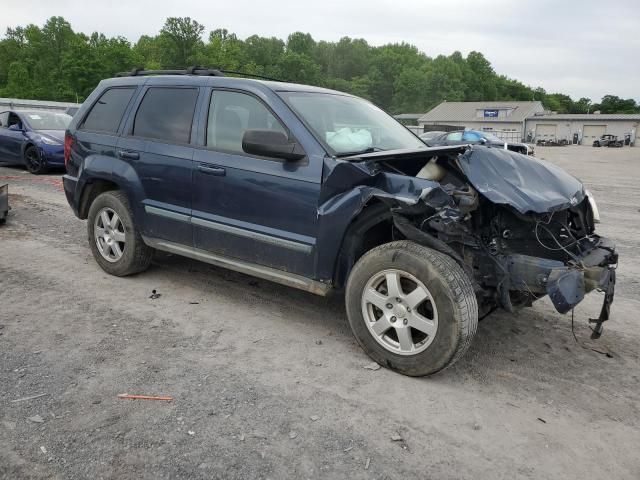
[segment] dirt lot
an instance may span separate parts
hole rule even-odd
[[[570,316],[558,315],[546,299],[516,315],[497,313],[482,321],[470,352],[453,368],[432,378],[412,379],[387,371],[365,369],[370,362],[350,335],[340,298],[325,299],[185,259],[160,255],[146,274],[124,279],[107,276],[94,262],[87,245],[85,222],[76,219],[65,201],[57,174],[34,178],[20,169],[0,167],[0,179],[10,182],[12,212],[6,225],[0,228],[0,478],[42,478],[244,478],[541,479],[640,479],[640,340],[638,313],[640,306],[640,149],[595,149],[586,147],[538,148],[538,156],[558,164],[583,179],[598,199],[603,221],[599,232],[616,239],[621,257],[616,300],[602,340],[591,342],[585,318],[598,314],[602,295],[593,293],[575,310],[577,339],[603,353],[581,347],[572,337]],[[120,400],[118,393],[173,395],[173,402]],[[161,297],[149,298],[154,288]]]

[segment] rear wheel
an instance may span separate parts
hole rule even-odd
[[[346,291],[346,308],[352,330],[358,342],[369,356],[382,365],[406,375],[419,376],[433,374],[455,363],[466,351],[476,331],[478,318],[477,302],[470,279],[454,260],[443,254],[409,241],[400,241],[386,244],[371,250],[356,263],[348,279]]]
[[[120,276],[126,276],[146,270],[151,262],[153,250],[145,244],[139,232],[134,223],[133,215],[126,197],[122,191],[109,191],[99,195],[90,206],[88,217],[88,239],[94,257],[103,270],[113,275]]]
[[[29,172],[36,175],[43,174],[47,172],[47,168],[46,161],[42,157],[38,149],[34,146],[29,146],[24,153],[24,158],[25,164]]]

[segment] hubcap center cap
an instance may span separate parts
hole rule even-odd
[[[398,303],[394,306],[393,311],[394,315],[397,317],[402,318],[406,317],[407,313],[407,308],[403,305]]]

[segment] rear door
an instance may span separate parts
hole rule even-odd
[[[242,136],[247,129],[271,129],[285,132],[292,139],[292,133],[262,99],[248,92],[218,89],[213,91],[203,116],[206,120],[205,147],[196,150],[194,158],[193,206],[194,244],[200,249],[306,276],[313,276],[317,221],[317,207],[320,189],[321,166],[309,162],[308,158],[293,162],[250,155],[242,150]]]
[[[144,235],[157,239],[161,239],[192,247],[192,230],[190,222],[191,210],[191,196],[193,161],[193,149],[191,142],[195,109],[200,89],[193,86],[148,86],[143,90],[140,103],[134,113],[129,116],[124,136],[118,142],[117,155],[131,166],[141,184],[143,192],[143,214],[142,230]]]

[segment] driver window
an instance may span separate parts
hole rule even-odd
[[[237,92],[217,90],[213,92],[210,104],[207,125],[207,146],[219,150],[243,154],[242,139],[245,131],[249,129],[274,130],[287,134],[286,130],[282,125],[260,101],[251,95]]]
[[[21,126],[22,122],[19,117],[15,114],[9,111],[9,115],[8,122],[7,126],[10,127],[13,125],[17,125]]]
[[[7,128],[8,126],[8,122],[9,112],[3,112],[1,113],[0,114],[0,127]]]
[[[447,135],[447,140],[450,141],[461,141],[462,139],[462,132],[454,132]]]

